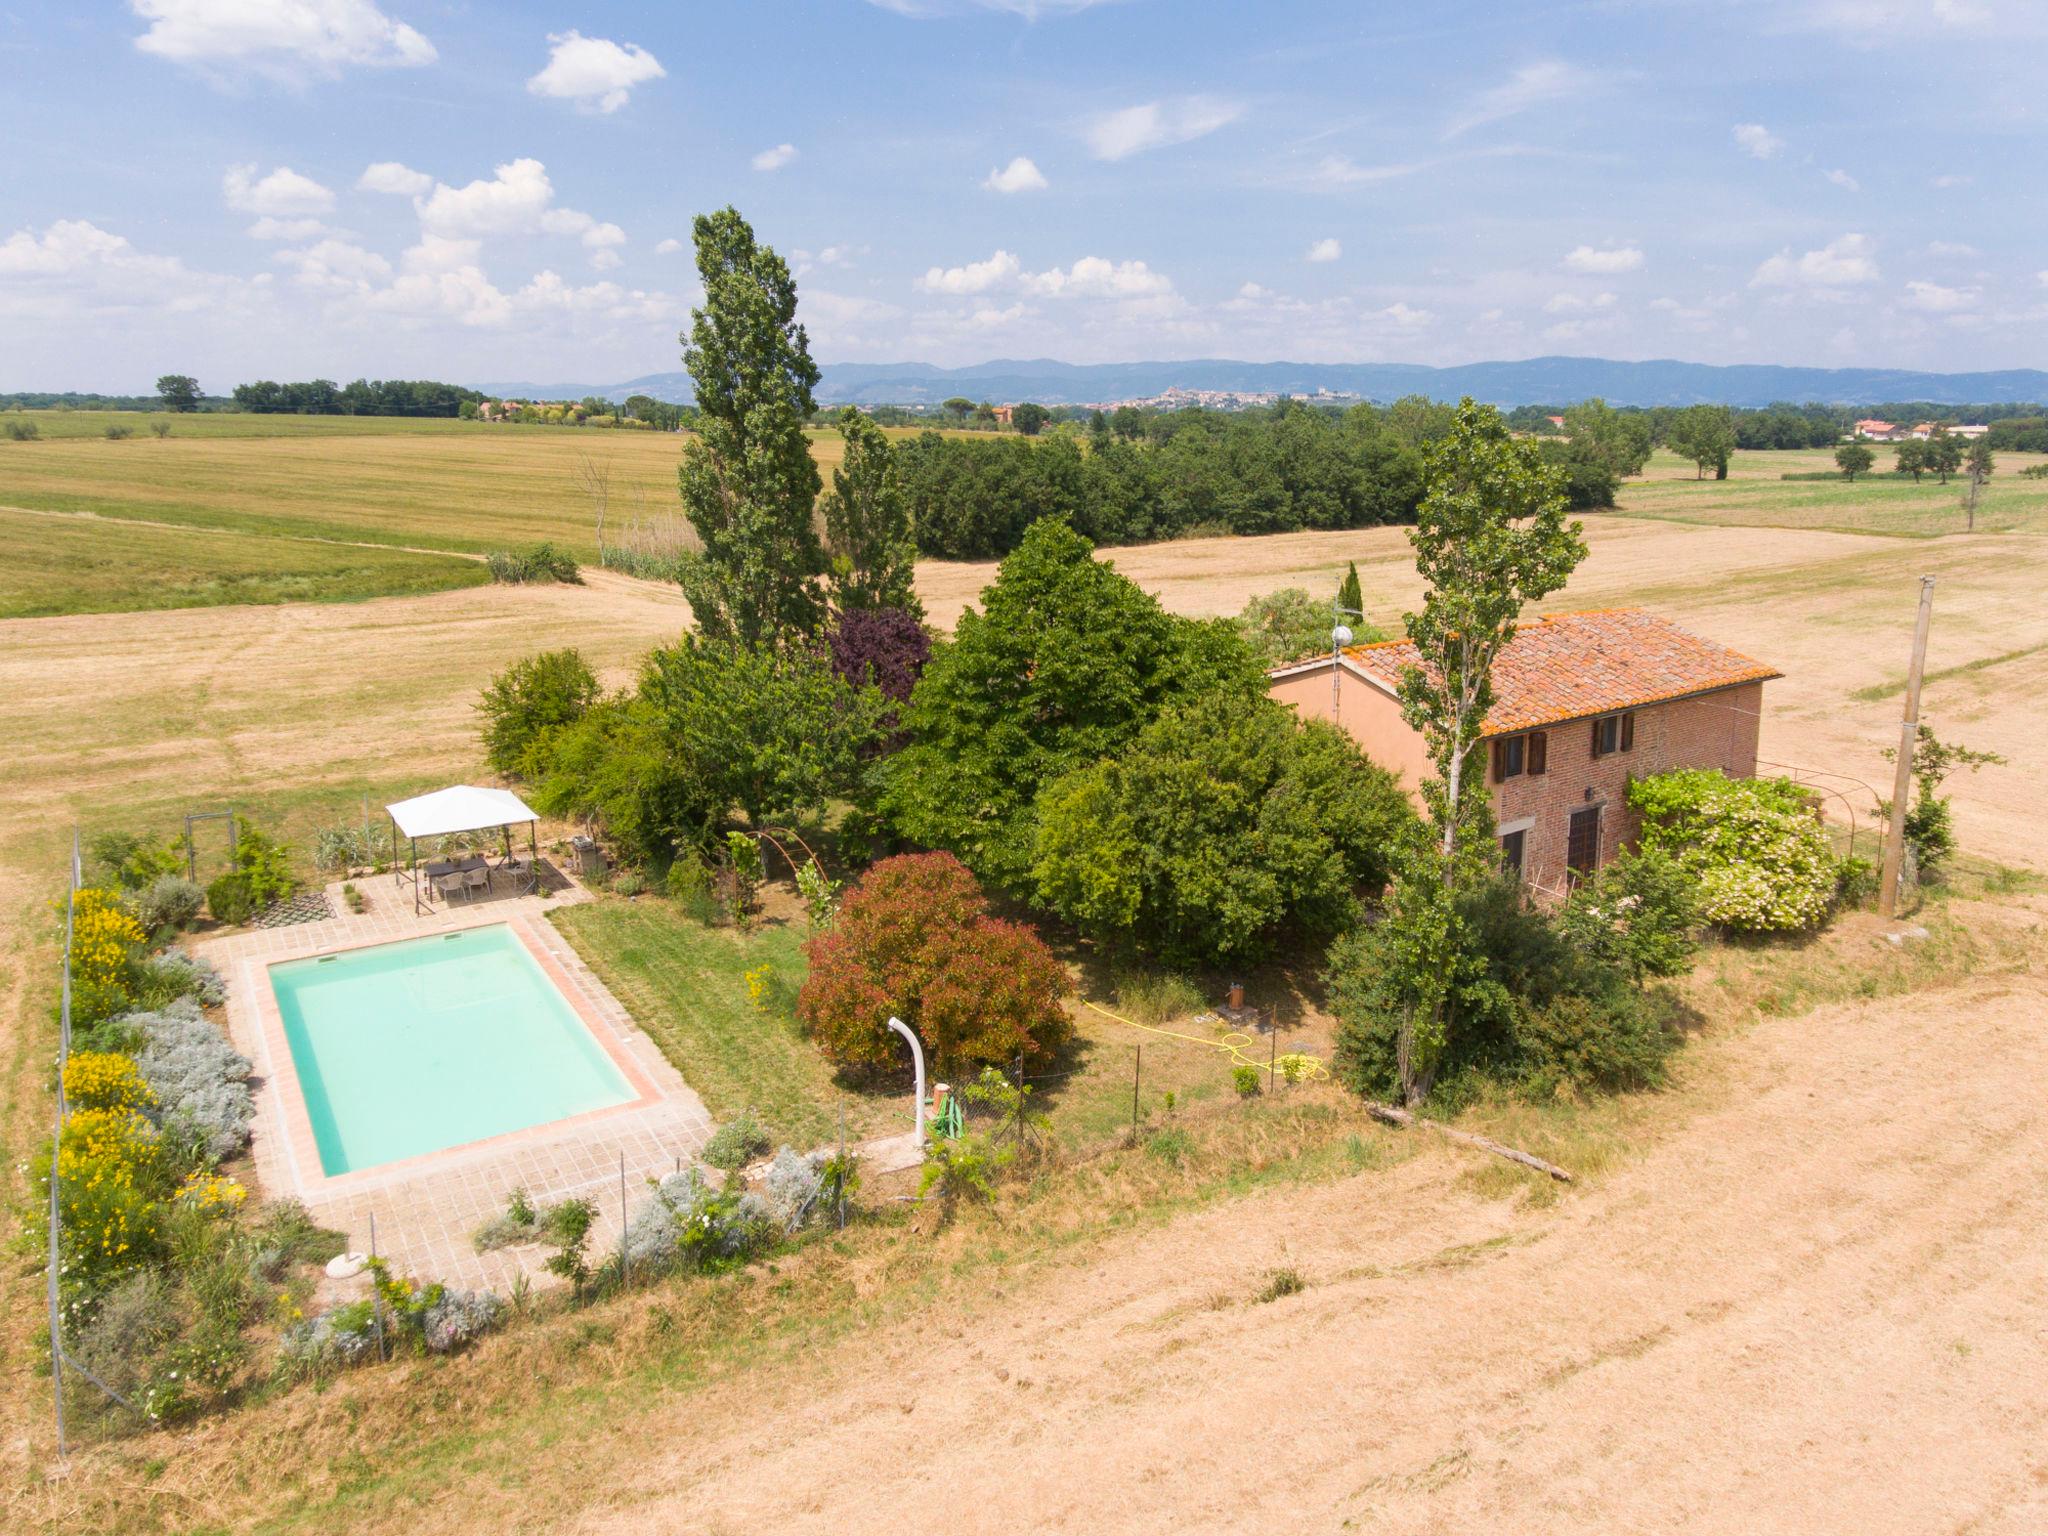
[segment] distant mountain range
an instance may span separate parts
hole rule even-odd
[[[1948,404],[2048,402],[2048,372],[2030,369],[1948,374],[1884,369],[1829,369],[1752,365],[1718,366],[1670,360],[1627,362],[1595,358],[1544,357],[1443,367],[1378,363],[1343,364],[1261,363],[1221,360],[1075,365],[1052,360],[996,360],[955,369],[919,363],[827,363],[817,395],[822,403],[930,405],[956,395],[1008,404],[1029,399],[1053,405],[1154,397],[1172,389],[1244,393],[1347,394],[1383,403],[1411,393],[1452,400],[1467,394],[1498,406],[1569,403],[1599,395],[1615,405],[1680,406],[1701,403],[1754,407],[1781,401],[1852,405],[1913,401]],[[612,384],[489,382],[475,386],[496,395],[552,399],[599,397],[620,400],[639,392],[674,404],[691,401],[688,374],[670,371]]]

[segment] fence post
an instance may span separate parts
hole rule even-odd
[[[839,1153],[836,1197],[837,1219],[837,1230],[844,1231],[846,1208],[846,1187],[847,1177],[844,1102],[843,1097],[838,1106],[838,1139]]]
[[[624,1153],[621,1149],[619,1156],[619,1182],[621,1206],[621,1234],[620,1239],[621,1285],[622,1292],[629,1289],[627,1230],[627,1185]]]
[[[1132,1099],[1132,1123],[1131,1134],[1134,1144],[1138,1133],[1140,1087],[1142,1063],[1142,1044],[1134,1047],[1134,1069]]]
[[[71,1035],[72,981],[71,963],[75,929],[76,896],[81,878],[79,834],[74,826],[68,874],[60,999],[60,1032],[56,1102],[51,1159],[47,1243],[47,1292],[53,1389],[58,1455],[60,1459],[67,1453],[63,1371],[62,1314],[59,1279],[62,1244],[61,1211],[61,1143],[67,1108],[63,1083]]]
[[[373,1319],[380,1362],[388,1358],[381,1311],[381,1291],[375,1266],[377,1255],[376,1230],[376,1219],[373,1211],[369,1218],[369,1258],[372,1262],[369,1268],[372,1283]]]

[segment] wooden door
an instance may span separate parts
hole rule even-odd
[[[1567,865],[1571,871],[1582,873],[1589,872],[1596,868],[1599,862],[1601,809],[1597,805],[1571,811],[1568,830]]]

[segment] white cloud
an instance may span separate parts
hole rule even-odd
[[[313,218],[282,219],[266,216],[256,220],[246,231],[251,238],[268,241],[296,241],[309,239],[326,232],[326,226],[321,220]]]
[[[549,35],[550,57],[546,66],[526,82],[528,91],[539,96],[572,101],[582,110],[610,114],[626,104],[634,86],[667,74],[652,54],[636,44],[621,44],[607,39],[586,37],[574,30]]]
[[[1952,313],[1973,307],[1979,299],[1979,291],[1945,286],[1926,281],[1915,280],[1905,283],[1906,302],[1909,307],[1929,313]]]
[[[170,316],[242,306],[262,293],[263,277],[253,283],[188,269],[176,258],[149,254],[135,248],[126,238],[84,220],[58,220],[39,233],[25,227],[0,243],[0,315],[18,318],[26,326],[50,327],[81,318],[113,314],[149,316],[155,324]]]
[[[277,259],[295,268],[295,281],[309,287],[334,290],[362,291],[389,278],[392,271],[390,263],[382,256],[352,243],[337,239],[326,239],[304,248],[281,251]]]
[[[682,242],[676,238],[668,237],[658,242],[654,248],[657,254],[666,255],[676,253],[682,249]]]
[[[420,200],[417,206],[424,230],[437,235],[454,238],[525,232],[541,227],[551,208],[553,189],[542,162],[528,157],[498,165],[491,180],[477,179],[460,188],[437,182],[431,195]],[[583,221],[567,231],[557,228],[555,232],[575,232],[588,222],[588,215],[570,215],[571,221]],[[558,224],[567,210],[555,210]]]
[[[410,168],[399,162],[386,161],[373,163],[366,167],[356,184],[358,190],[413,197],[422,196],[434,186],[434,179],[425,173]]]
[[[1049,183],[1030,157],[1018,156],[1001,169],[992,170],[982,184],[984,189],[1010,194],[1028,191],[1044,190]]]
[[[1788,250],[1768,259],[1757,268],[1749,286],[1827,290],[1863,284],[1877,280],[1881,274],[1873,255],[1873,243],[1864,235],[1851,232],[1823,247],[1794,257]]]
[[[1968,174],[1952,173],[1945,173],[1931,177],[1931,185],[1937,189],[1946,190],[1969,186],[1974,182],[1974,177]]]
[[[1542,106],[1587,94],[1601,84],[1597,75],[1561,59],[1538,60],[1515,71],[1506,82],[1478,94],[1445,125],[1444,136],[1453,139],[1471,130]]]
[[[1615,306],[1619,300],[1613,292],[1601,292],[1590,298],[1561,292],[1554,295],[1544,306],[1545,312],[1554,314],[1606,309]]]
[[[335,195],[325,186],[286,167],[280,166],[258,180],[255,164],[231,167],[223,176],[223,194],[228,207],[237,211],[270,216],[292,216],[325,212],[333,206]]]
[[[1015,255],[999,249],[987,260],[952,268],[931,267],[916,285],[925,291],[953,295],[976,294],[1015,282],[1021,276],[1021,265]]]
[[[1239,119],[1244,110],[1241,104],[1210,96],[1192,95],[1142,104],[1095,116],[1084,125],[1082,134],[1096,158],[1114,161],[1151,149],[1187,142],[1210,134]]]
[[[1434,314],[1427,309],[1412,307],[1404,302],[1398,301],[1375,313],[1372,317],[1384,320],[1403,330],[1416,330],[1427,326],[1435,319]]]
[[[1822,172],[1826,179],[1835,185],[1851,192],[1860,191],[1860,182],[1844,169],[1830,169]]]
[[[1579,245],[1565,256],[1564,265],[1571,270],[1583,273],[1603,275],[1623,273],[1638,270],[1644,265],[1645,257],[1641,249],[1631,246],[1597,248],[1587,245]]]
[[[416,67],[433,63],[437,56],[433,45],[413,27],[386,16],[371,0],[130,0],[133,11],[150,26],[135,42],[139,49],[176,62],[209,67],[240,65],[271,74],[288,75],[309,69],[330,75],[346,65]]]
[[[784,168],[798,157],[798,151],[792,144],[782,143],[754,155],[750,162],[753,169],[762,172],[772,172]]]
[[[1935,258],[1952,259],[1965,259],[1977,257],[1980,253],[1977,248],[1966,243],[1937,240],[1929,243],[1926,249],[1928,255]]]
[[[1142,259],[1113,263],[1100,257],[1084,257],[1064,271],[1056,267],[1038,275],[1024,274],[1026,291],[1051,297],[1099,298],[1154,298],[1172,293],[1173,285],[1170,278],[1149,268]]]
[[[1340,241],[1332,236],[1314,241],[1307,250],[1303,259],[1312,263],[1325,263],[1334,262],[1340,259],[1342,253]]]
[[[1065,269],[1054,267],[1039,273],[1025,271],[1015,254],[999,249],[985,260],[951,268],[931,267],[915,284],[925,292],[956,296],[979,295],[999,291],[1015,291],[1035,298],[1113,300],[1159,312],[1179,304],[1171,279],[1140,260],[1113,262],[1101,257],[1083,257]]]
[[[2048,287],[2048,268],[2037,273],[2037,280],[2043,287]]]
[[[1756,159],[1765,160],[1775,158],[1784,149],[1784,141],[1760,123],[1736,124],[1732,131],[1734,139],[1738,146]]]

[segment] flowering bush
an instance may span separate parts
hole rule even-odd
[[[900,1050],[886,1024],[893,1014],[917,1030],[939,1065],[958,1067],[1047,1055],[1066,1042],[1073,1026],[1060,1002],[1071,987],[1064,969],[1031,928],[993,917],[975,879],[951,853],[891,857],[874,865],[843,902],[835,927],[807,941],[810,972],[798,999],[798,1015],[829,1056],[847,1063],[876,1066],[894,1063]]]
[[[147,937],[137,920],[123,909],[115,892],[87,886],[77,891],[73,903],[71,964],[73,981],[104,986],[125,982]]]
[[[1814,927],[1828,914],[1837,888],[1836,866],[1827,832],[1800,786],[1784,779],[1731,779],[1716,770],[1684,770],[1633,781],[1628,801],[1643,817],[1642,849],[1670,855],[1694,880],[1700,919],[1719,926],[1742,931],[1797,931]]]
[[[146,1118],[130,1107],[80,1109],[65,1119],[60,1160],[60,1212],[63,1231],[62,1279],[68,1291],[95,1294],[159,1254],[164,1241],[163,1212],[155,1194],[160,1191],[157,1137]],[[47,1149],[39,1161],[38,1174],[46,1181],[50,1166]]]
[[[455,1352],[500,1324],[505,1312],[504,1302],[493,1293],[451,1289],[437,1282],[423,1284],[409,1277],[394,1277],[380,1259],[368,1262],[375,1296],[337,1306],[287,1327],[279,1339],[279,1361],[288,1374],[313,1374],[375,1358],[380,1322],[387,1351],[444,1354]]]
[[[174,1198],[192,1208],[211,1215],[228,1215],[239,1209],[247,1199],[248,1190],[238,1182],[215,1172],[196,1170],[186,1176]]]
[[[739,1190],[734,1180],[724,1190],[713,1190],[695,1168],[660,1179],[649,1200],[632,1213],[626,1228],[625,1255],[633,1271],[680,1269],[695,1272],[717,1272],[740,1267],[772,1246],[783,1227],[769,1201]]]
[[[132,1110],[155,1106],[156,1098],[144,1080],[134,1060],[124,1055],[108,1052],[83,1051],[72,1055],[66,1063],[63,1078],[64,1093],[69,1104],[82,1109]]]

